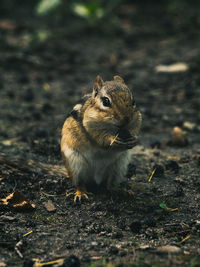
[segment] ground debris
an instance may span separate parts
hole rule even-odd
[[[52,212],[56,210],[56,208],[51,200],[49,200],[43,203],[43,204],[45,207],[47,211]]]
[[[185,63],[173,63],[175,64],[167,65],[160,65],[156,66],[155,71],[156,69],[156,72],[172,73],[179,72],[184,72],[188,70],[189,68],[187,64]]]
[[[15,209],[15,210],[22,211],[30,211],[34,209],[35,209],[35,204],[31,204],[29,200],[26,198],[24,194],[16,190],[16,191],[8,195],[7,197],[0,200],[2,203],[2,205],[7,205]]]
[[[172,253],[176,254],[174,253],[179,253],[181,252],[181,248],[177,246],[169,245],[165,245],[167,246],[163,246],[156,248],[156,251],[160,253]]]

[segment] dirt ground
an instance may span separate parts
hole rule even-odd
[[[76,18],[65,19],[62,23],[46,23],[40,31],[40,20],[34,17],[27,7],[19,8],[12,18],[6,14],[0,18],[0,179],[0,198],[4,198],[17,190],[25,195],[36,207],[27,211],[17,209],[11,205],[0,205],[0,266],[30,266],[55,261],[52,266],[199,266],[200,260],[200,113],[200,51],[199,24],[184,20],[184,16],[170,16],[159,6],[143,5],[136,2],[134,5],[124,5],[118,11],[122,28],[113,30],[106,24],[92,30]],[[136,101],[143,115],[143,124],[140,135],[140,144],[134,148],[127,183],[110,192],[101,189],[89,196],[89,200],[74,204],[72,197],[65,198],[65,192],[73,192],[71,181],[65,177],[65,172],[61,159],[59,143],[62,124],[72,108],[86,91],[90,91],[98,73],[106,80],[111,80],[114,75],[120,74],[134,93]],[[157,66],[173,64],[183,62],[184,71],[174,72],[159,72]],[[175,126],[179,127],[186,141],[182,146],[173,141],[172,132]],[[132,190],[134,194],[129,194],[127,190]],[[150,175],[156,170],[149,182]],[[195,7],[186,14],[194,11]]]

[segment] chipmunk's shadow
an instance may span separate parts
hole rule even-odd
[[[123,182],[117,185],[114,185],[109,188],[107,186],[105,183],[98,185],[96,183],[92,183],[88,184],[86,188],[87,188],[87,192],[90,192],[94,194],[95,195],[102,195],[110,197],[111,196],[119,196],[119,194],[122,198],[122,196],[127,197],[127,196],[130,197],[130,196],[129,192],[130,188],[128,184],[129,183]]]

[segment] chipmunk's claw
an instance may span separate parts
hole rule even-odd
[[[75,204],[77,202],[81,202],[82,199],[89,199],[88,194],[87,196],[86,191],[78,189],[77,189],[75,193],[74,192],[66,193],[66,196],[67,198],[73,195],[74,195],[74,200]]]
[[[79,202],[81,202],[82,198],[88,199],[88,195],[84,192],[81,191],[77,189],[77,190],[74,197],[74,201],[76,204],[77,200]]]

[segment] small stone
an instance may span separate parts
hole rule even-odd
[[[176,254],[174,253],[179,253],[181,252],[181,248],[177,247],[179,246],[165,245],[167,246],[162,246],[157,248],[157,250],[156,248],[157,252],[162,253],[172,253]]]
[[[179,170],[179,166],[177,162],[174,160],[169,160],[168,162],[167,160],[166,166],[165,164],[166,170],[174,171],[175,174],[178,174]]]
[[[169,142],[169,146],[170,144],[173,145],[180,146],[184,146],[188,145],[188,141],[183,130],[179,127],[177,126],[173,128],[172,133],[172,138]]]
[[[52,201],[51,200],[47,200],[49,201],[43,203],[47,211],[52,212],[56,210],[56,209]]]
[[[160,177],[164,175],[164,167],[162,165],[158,164],[156,164],[155,166],[154,164],[153,170],[156,169],[154,175],[156,177]]]
[[[131,231],[134,233],[139,233],[142,227],[141,221],[137,220],[136,220],[132,222],[130,226]]]
[[[92,241],[91,244],[91,246],[98,246],[98,242],[94,241]]]
[[[184,121],[183,127],[187,129],[188,130],[192,130],[190,131],[194,130],[195,126],[196,126],[195,123],[190,122],[186,121],[185,123]]]

